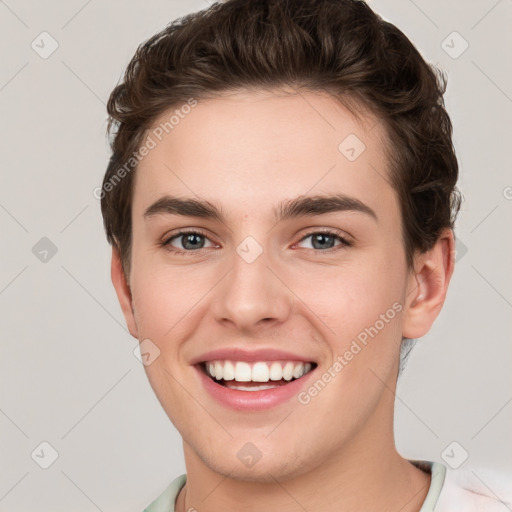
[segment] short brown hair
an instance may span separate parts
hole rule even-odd
[[[195,13],[180,18],[139,46],[125,72],[124,79],[112,92],[107,105],[112,154],[104,178],[101,195],[101,208],[108,241],[119,250],[125,272],[129,274],[131,245],[131,209],[136,159],[132,158],[155,119],[172,107],[194,100],[211,98],[224,92],[246,88],[273,88],[285,86],[329,93],[346,105],[353,102],[367,108],[381,120],[388,135],[386,147],[389,158],[389,179],[398,196],[403,224],[402,234],[408,267],[412,268],[415,251],[424,252],[432,247],[445,227],[453,228],[462,197],[456,188],[458,166],[452,142],[452,124],[442,101],[447,79],[440,71],[426,62],[405,35],[393,25],[383,20],[361,0],[227,0]]]

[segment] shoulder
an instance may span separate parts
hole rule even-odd
[[[463,469],[455,470],[447,467],[445,472],[444,481],[434,511],[439,512],[505,512],[512,509],[512,472],[502,472],[485,468]]]
[[[173,480],[165,489],[162,494],[151,503],[143,512],[174,512],[176,499],[180,491],[186,483],[186,474],[182,474]]]

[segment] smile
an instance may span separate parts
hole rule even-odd
[[[317,366],[316,362],[290,361],[285,360],[271,361],[256,361],[212,360],[195,365],[203,386],[208,395],[221,404],[226,407],[240,411],[259,411],[275,407],[286,402],[297,396],[306,386]]]

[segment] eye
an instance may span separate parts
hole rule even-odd
[[[341,236],[336,232],[328,231],[319,231],[310,233],[301,239],[300,243],[301,243],[311,238],[310,247],[305,248],[310,248],[316,250],[324,251],[332,249],[341,245],[344,246],[350,246],[353,244],[345,238]]]
[[[180,232],[167,239],[162,245],[177,253],[193,252],[208,247],[213,247],[214,245],[203,233],[196,231],[180,231]]]

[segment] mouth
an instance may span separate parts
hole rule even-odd
[[[233,390],[247,392],[255,392],[279,388],[290,384],[295,381],[303,378],[317,367],[316,362],[290,361],[285,360],[273,361],[256,361],[252,362],[225,360],[202,361],[197,366],[211,381],[220,386]]]

